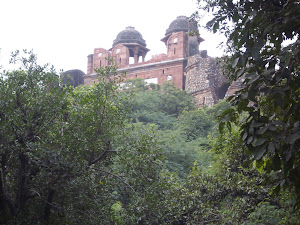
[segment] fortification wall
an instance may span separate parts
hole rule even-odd
[[[205,105],[211,106],[217,103],[220,99],[224,98],[228,87],[227,83],[228,83],[227,79],[222,74],[221,66],[217,63],[215,59],[206,55],[202,53],[189,57],[187,62],[186,73],[185,90],[195,96],[197,102],[196,102],[199,107]]]

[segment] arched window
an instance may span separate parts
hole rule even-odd
[[[162,74],[164,74],[164,70],[162,70]]]
[[[99,62],[101,68],[101,59]]]
[[[176,54],[176,48],[174,48],[174,54]]]
[[[121,64],[121,56],[119,59],[119,63]]]

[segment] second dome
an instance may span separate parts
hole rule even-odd
[[[168,30],[167,28],[165,36],[166,35],[170,34],[172,33],[181,31],[188,32],[188,25],[189,21],[187,17],[185,16],[178,16],[175,20],[171,22],[171,25],[170,23]]]

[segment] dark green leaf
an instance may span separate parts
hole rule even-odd
[[[292,144],[294,144],[296,141],[297,140],[300,138],[300,134],[289,134],[287,138],[287,143]]]
[[[217,18],[213,18],[213,19],[208,22],[207,22],[206,26],[207,28],[211,28],[211,26],[215,23],[216,19]]]
[[[252,143],[253,139],[253,136],[251,136],[247,139],[247,143],[248,145]]]
[[[273,142],[270,142],[268,146],[268,150],[270,153],[274,153],[275,151],[275,146]]]
[[[219,28],[219,22],[215,22],[214,26],[213,27],[213,33],[216,33]]]
[[[259,134],[263,134],[268,130],[268,126],[264,126],[264,127],[258,130],[257,133],[257,134],[261,135]]]
[[[233,20],[234,22],[238,22],[239,19],[239,15],[237,11],[235,11],[233,15]]]
[[[232,66],[234,69],[236,67],[239,60],[239,57],[238,57],[233,61]]]
[[[288,151],[285,156],[285,160],[287,163],[290,159],[292,155],[291,151]]]
[[[259,123],[261,122],[252,124],[252,127],[256,128],[260,127],[264,125],[264,123]]]
[[[245,141],[248,135],[247,132],[244,132],[243,136],[242,137],[242,141]]]
[[[254,145],[257,146],[259,146],[265,143],[267,139],[265,138],[261,138],[257,140]]]
[[[260,147],[255,153],[255,160],[257,160],[261,159],[265,152],[266,152],[267,148],[266,149],[267,145],[264,145]]]

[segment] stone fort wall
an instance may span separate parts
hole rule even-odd
[[[221,99],[225,97],[228,90],[228,79],[223,75],[221,65],[217,61],[217,59],[207,56],[206,52],[204,51],[199,54],[189,57],[188,60],[186,70],[186,77],[185,90],[193,95],[196,99],[196,105],[201,106],[206,105],[211,106],[217,103]]]
[[[118,65],[118,72],[126,72],[126,76],[125,81],[129,79],[140,78],[144,79],[146,83],[152,83],[161,84],[164,82],[171,82],[178,88],[185,90],[195,97],[197,106],[200,107],[206,105],[211,106],[215,104],[220,100],[234,94],[234,92],[240,89],[242,84],[242,80],[235,82],[230,85],[227,78],[223,75],[221,65],[217,59],[208,56],[206,50],[199,51],[199,44],[205,40],[200,37],[196,22],[184,16],[178,16],[170,25],[166,31],[165,36],[161,41],[165,43],[167,52],[168,53],[152,56],[151,60],[145,61],[145,56],[150,49],[146,48],[146,43],[141,34],[133,27],[128,27],[119,33],[114,41],[111,49],[95,48],[93,54],[88,55],[87,74],[83,76],[83,83],[87,85],[91,85],[97,81],[97,74],[95,74],[95,68],[108,65],[106,57],[112,58]],[[134,59],[134,63],[130,63],[130,59]]]

